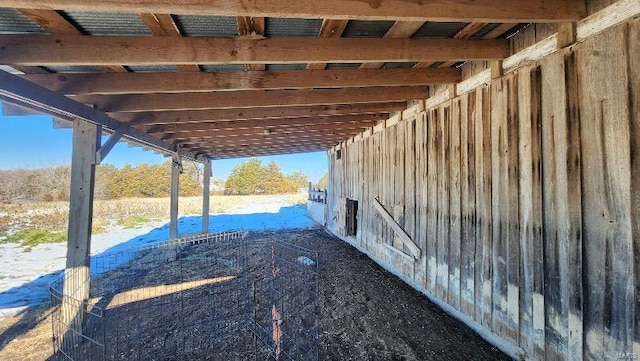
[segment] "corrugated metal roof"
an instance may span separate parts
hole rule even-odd
[[[174,20],[180,31],[184,36],[208,36],[231,37],[238,36],[237,25],[235,17],[223,16],[209,16],[187,15],[175,15]]]
[[[306,63],[292,63],[290,64],[267,64],[266,66],[266,70],[274,71],[293,70],[302,70],[306,69]]]
[[[355,69],[359,68],[360,64],[356,63],[331,63],[327,64],[326,69],[332,70],[349,69]]]
[[[480,39],[486,35],[487,33],[496,28],[496,27],[500,25],[496,23],[491,23],[486,25],[470,37],[472,38],[470,39]]]
[[[138,14],[118,13],[72,12],[63,12],[62,15],[82,32],[89,35],[103,35],[126,36],[133,36],[152,35],[149,29],[140,18]]]
[[[177,67],[173,65],[138,65],[134,66],[127,66],[128,69],[135,72],[167,72],[178,71]]]
[[[508,31],[499,37],[501,39],[507,39],[513,36],[528,26],[532,24],[528,23],[521,23],[516,25]]]
[[[7,8],[0,8],[0,34],[7,34],[30,33],[47,33],[47,31],[42,28],[37,24],[33,22],[27,17],[15,9]]]
[[[317,36],[322,25],[322,19],[306,19],[284,18],[265,18],[265,35],[269,37],[280,36],[310,36],[314,37]]]
[[[104,73],[105,71],[101,68],[97,66],[49,66],[44,68],[50,72],[57,73]]]
[[[228,71],[244,71],[245,69],[244,65],[240,64],[217,64],[213,65],[202,65],[200,66],[202,70],[207,72]]]
[[[464,28],[468,23],[457,23],[451,22],[447,23],[433,22],[426,22],[413,36],[413,38],[450,38]]]
[[[394,21],[372,21],[354,20],[350,20],[347,25],[341,37],[356,37],[379,38],[383,37],[389,29],[394,23]]]
[[[392,69],[404,69],[413,68],[416,64],[416,62],[389,62],[384,64],[383,68]]]

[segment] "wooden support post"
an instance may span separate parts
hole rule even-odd
[[[207,160],[204,164],[203,177],[203,195],[202,218],[202,233],[204,234],[209,233],[209,217],[210,195],[210,179],[212,174],[211,161]]]
[[[81,120],[74,120],[73,125],[72,171],[71,176],[67,253],[63,296],[62,315],[64,322],[69,327],[65,337],[65,342],[78,342],[81,336],[86,304],[89,298],[89,283],[90,279],[89,266],[89,257],[91,241],[92,215],[95,174],[95,157],[97,148],[100,143],[100,126]]]
[[[577,41],[577,23],[573,22],[567,22],[558,24],[557,43],[557,48],[560,49],[569,46],[573,44]]]
[[[170,217],[169,238],[174,239],[178,237],[178,209],[179,187],[179,176],[181,172],[181,165],[179,156],[174,156],[172,164],[171,180],[170,201]]]
[[[499,78],[503,75],[503,62],[499,60],[495,60],[497,61],[489,61],[488,64],[491,71],[491,80]]]

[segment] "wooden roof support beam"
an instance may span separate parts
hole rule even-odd
[[[143,125],[147,126],[165,124],[195,123],[206,121],[228,121],[252,119],[268,119],[329,116],[348,114],[366,114],[381,119],[386,119],[389,112],[401,111],[406,108],[406,102],[389,102],[387,103],[352,104],[327,105],[262,108],[217,109],[182,111],[148,112],[121,112],[109,113],[112,117],[121,121],[135,125]]]
[[[234,152],[245,152],[265,150],[276,148],[316,148],[326,149],[333,145],[337,144],[350,136],[346,135],[342,137],[335,137],[331,139],[301,139],[298,141],[290,141],[257,142],[221,143],[217,141],[203,142],[189,142],[181,143],[182,149],[198,149],[198,152],[204,152],[211,151],[219,153],[225,152],[229,153]]]
[[[346,115],[319,117],[289,118],[273,119],[258,119],[231,121],[217,121],[193,123],[175,123],[167,125],[160,125],[149,127],[145,132],[152,133],[172,133],[229,129],[277,127],[312,125],[325,124],[331,124],[338,126],[345,124],[366,124],[371,127],[375,122],[381,118],[380,114],[374,114],[370,115]]]
[[[154,36],[160,36],[179,37],[182,35],[170,14],[143,13],[139,15],[141,19],[150,30]],[[187,65],[177,65],[178,69],[182,71],[193,72],[199,72],[201,68],[196,64],[191,64]]]
[[[277,155],[284,154],[307,153],[314,152],[325,151],[329,148],[335,144],[326,147],[322,146],[307,148],[290,148],[285,150],[280,148],[252,153],[242,153],[236,152],[231,154],[229,153],[220,153],[219,154],[202,152],[212,159],[218,160],[225,159],[242,158],[240,157],[258,156]]]
[[[247,147],[243,147],[227,148],[213,151],[195,146],[187,148],[194,152],[205,154],[213,159],[236,158],[241,157],[258,156],[282,154],[301,153],[324,151],[333,146],[339,143],[339,140],[334,143],[317,144],[302,146],[298,146],[274,145],[254,150],[255,151],[247,151]]]
[[[348,104],[405,101],[415,99],[423,99],[427,97],[426,87],[373,87],[365,88],[324,89],[300,90],[248,91],[201,93],[157,94],[107,95],[89,95],[72,97],[77,101],[95,106],[99,109],[110,112],[125,112],[176,110],[220,109],[271,107],[303,106],[337,104]]]
[[[69,98],[29,82],[16,76],[0,70],[0,100],[26,107],[54,117],[70,121],[79,119],[96,124],[113,131],[121,131],[124,138],[164,153],[172,154],[176,152],[174,146],[120,122],[95,109],[88,107]],[[195,155],[182,153],[188,158],[196,159]]]
[[[161,136],[162,140],[189,139],[201,139],[216,138],[227,139],[231,137],[251,138],[253,139],[266,137],[271,138],[283,137],[285,139],[290,139],[298,137],[306,137],[314,135],[325,136],[340,134],[356,133],[361,132],[364,128],[371,127],[372,123],[362,122],[363,123],[343,124],[338,125],[328,124],[310,125],[283,127],[274,127],[243,129],[216,129],[205,131],[197,131],[173,133],[166,133]]]
[[[354,70],[305,70],[283,71],[197,72],[179,72],[110,74],[52,74],[20,75],[25,79],[66,95],[89,94],[171,93],[216,91],[225,90],[278,89],[336,88],[353,87],[427,85],[455,83],[461,81],[461,72],[457,69],[358,69]]]
[[[266,17],[312,18],[319,19],[351,19],[458,22],[550,22],[575,21],[587,15],[586,2],[571,0],[532,0],[528,1],[496,0],[477,0],[472,2],[460,0],[449,1],[436,4],[430,1],[380,0],[375,2],[330,0],[301,2],[285,0],[265,0],[257,2],[250,0],[188,0],[179,2],[164,0],[122,0],[100,1],[76,0],[0,0],[0,7],[66,10],[73,11],[185,14]]]
[[[215,155],[228,157],[255,156],[266,154],[283,154],[290,153],[294,151],[299,152],[323,151],[339,143],[348,137],[343,138],[338,138],[327,141],[304,141],[304,143],[295,143],[291,144],[283,143],[267,143],[260,145],[250,144],[225,144],[221,145],[217,143],[213,144],[184,143],[181,145],[184,149],[197,154],[205,154],[210,158],[212,154]]]
[[[321,28],[319,32],[318,37],[323,38],[340,38],[349,21],[347,20],[324,19]],[[307,64],[307,69],[313,69],[322,70],[326,68],[326,63],[318,62],[320,63],[311,63]]]
[[[235,141],[221,142],[223,141],[207,139],[203,140],[185,141],[184,143],[180,143],[181,147],[199,147],[203,149],[209,148],[215,150],[221,150],[225,149],[229,151],[244,147],[251,147],[257,149],[276,146],[293,147],[305,147],[312,146],[312,147],[333,145],[338,143],[349,137],[349,135],[338,135],[330,138],[311,137],[295,139],[279,139],[271,140],[267,139],[253,140],[245,140],[239,139]]]
[[[325,38],[301,37],[279,37],[262,39],[203,37],[64,36],[49,35],[0,35],[0,63],[7,64],[44,66],[69,65],[144,65],[207,64],[234,64],[316,62],[360,63],[365,62],[409,62],[475,60],[500,60],[510,55],[507,40],[421,39]]]
[[[422,27],[425,22],[423,21],[396,21],[386,33],[385,32],[384,38],[410,38],[416,31]],[[373,69],[380,68],[385,64],[382,62],[374,62],[372,63],[365,63],[361,64],[360,68],[367,69]]]
[[[485,23],[477,23],[474,22],[470,23],[453,36],[453,39],[468,39],[479,30],[487,24]],[[436,62],[429,61],[431,62],[420,62],[415,65],[416,68],[428,68]],[[449,67],[456,63],[455,61],[451,62],[446,62],[440,65],[440,67]]]
[[[20,12],[35,22],[50,33],[57,35],[82,35],[81,31],[79,30],[58,13],[52,10],[30,9],[20,9]],[[122,65],[103,65],[102,68],[108,72],[125,73],[128,72]]]
[[[240,37],[249,37],[262,38],[264,34],[265,28],[265,17],[260,17],[238,16],[236,19],[238,33]],[[263,71],[267,68],[265,64],[245,64],[245,70]]]
[[[248,144],[260,145],[285,142],[291,144],[311,142],[317,143],[320,142],[332,142],[338,139],[345,139],[358,134],[358,129],[346,129],[333,131],[321,130],[306,133],[302,131],[292,132],[285,134],[272,134],[266,135],[264,132],[255,134],[238,134],[226,137],[222,136],[208,136],[204,135],[200,136],[194,136],[186,138],[175,138],[173,142],[199,144],[209,144],[213,146],[217,144],[235,145]]]

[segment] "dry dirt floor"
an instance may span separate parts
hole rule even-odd
[[[247,242],[285,241],[317,252],[319,273],[318,294],[319,311],[318,360],[510,360],[507,356],[486,342],[465,325],[444,313],[441,309],[393,275],[347,244],[329,235],[322,229],[251,233]],[[52,355],[50,311],[47,306],[30,310],[14,318],[0,321],[0,360],[50,360]],[[199,359],[217,359],[210,355]]]

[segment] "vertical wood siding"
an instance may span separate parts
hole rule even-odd
[[[355,245],[415,287],[451,306],[477,325],[525,351],[527,359],[616,360],[624,353],[640,353],[640,19],[636,19],[497,79],[488,85],[402,120],[396,124],[364,136],[362,140],[342,145],[340,160],[330,151],[329,214],[328,228]],[[416,259],[372,205],[376,198],[422,251]],[[355,237],[344,237],[344,199],[359,200],[358,232]]]

